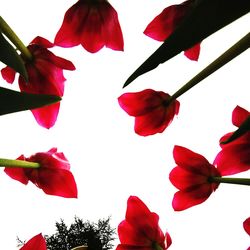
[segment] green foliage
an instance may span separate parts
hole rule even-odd
[[[32,94],[23,92],[22,93],[20,92],[0,87],[0,115],[21,111],[37,108],[54,103],[55,103],[61,100],[61,97],[53,95]]]
[[[48,250],[68,250],[75,247],[82,245],[87,245],[89,250],[107,250],[112,249],[113,246],[112,241],[116,238],[114,237],[115,229],[111,228],[110,224],[110,216],[106,219],[99,219],[97,223],[86,221],[84,222],[81,218],[75,217],[73,223],[68,227],[62,218],[60,222],[56,222],[55,227],[56,225],[56,233],[50,236],[46,235],[45,236],[46,241]]]
[[[156,68],[160,64],[165,62],[185,50],[200,42],[220,29],[231,23],[250,11],[250,1],[242,0],[196,0],[192,9],[180,24],[174,31],[154,53],[146,59],[126,81],[123,87],[125,87],[141,75]]]
[[[20,56],[16,51],[12,45],[8,42],[2,34],[0,29],[0,61],[12,68],[19,73],[27,80],[28,78],[26,69],[24,65],[24,63]]]

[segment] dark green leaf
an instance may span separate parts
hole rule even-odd
[[[248,0],[196,0],[193,8],[187,15],[178,27],[150,57],[128,78],[123,87],[128,85],[139,76],[147,72],[156,68],[160,64],[165,62],[185,50],[200,42],[215,32],[239,18],[250,11],[250,1]]]
[[[0,33],[0,61],[12,68],[19,73],[24,77],[27,82],[28,78],[25,66],[24,67],[24,63],[20,56],[12,46],[5,38],[1,32]]]
[[[250,130],[250,115],[241,125],[226,141],[221,142],[221,144],[226,144],[233,141],[241,136],[247,132],[249,132]]]
[[[0,115],[32,109],[37,108],[61,101],[61,97],[53,95],[45,95],[35,94],[23,93],[16,91],[0,87]]]

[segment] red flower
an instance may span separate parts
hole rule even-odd
[[[75,69],[74,65],[69,61],[60,57],[56,56],[46,48],[52,48],[54,45],[47,40],[41,37],[37,37],[27,46],[33,57],[31,61],[22,56],[28,73],[29,80],[27,84],[22,76],[19,76],[18,82],[21,92],[33,93],[38,94],[47,94],[56,95],[62,97],[64,92],[64,85],[65,79],[63,75],[63,69],[71,70]],[[59,112],[60,102],[46,106],[31,110],[38,124],[46,128],[52,127],[55,123]],[[9,83],[13,83],[14,81],[16,72],[8,66],[1,70],[3,78]]]
[[[159,216],[155,213],[150,211],[146,205],[136,196],[130,196],[127,202],[127,209],[125,219],[118,226],[118,235],[121,243],[117,246],[116,250],[134,250],[138,249],[145,250],[154,250],[159,249],[166,250],[171,244],[171,239],[169,234],[164,235],[158,224]]]
[[[250,132],[247,132],[241,136],[233,141],[229,143],[225,144],[220,144],[222,149],[217,155],[214,161],[214,165],[215,164],[222,175],[230,175],[239,173],[250,169]],[[232,121],[233,125],[239,127],[250,114],[248,111],[239,106],[236,106],[232,113]],[[220,140],[220,142],[225,141],[234,133],[231,132],[224,135]]]
[[[40,168],[22,168],[6,167],[4,171],[7,175],[16,180],[26,185],[30,181],[34,183],[37,187],[43,190],[46,194],[59,196],[67,198],[77,198],[77,188],[74,177],[70,171],[70,165],[63,153],[57,152],[57,148],[53,148],[46,152],[40,152],[33,155],[27,158],[22,155],[16,159],[23,160],[32,162],[36,162],[40,164]]]
[[[180,104],[176,99],[170,103],[167,103],[171,96],[161,91],[156,91],[151,89],[147,89],[140,92],[132,93],[126,93],[122,95],[118,98],[118,102],[122,109],[130,115],[135,117],[135,124],[134,128],[136,133],[142,136],[146,136],[151,135],[158,133],[162,133],[171,122],[174,116],[178,114]]]
[[[46,243],[46,242],[41,233],[37,235],[32,238],[19,249],[21,250],[47,250]]]
[[[250,217],[246,219],[243,223],[243,227],[249,236],[250,236]],[[247,250],[250,250],[250,248],[249,246]]]
[[[55,44],[59,46],[66,47],[71,47],[76,46],[80,44],[89,52],[94,53],[100,50],[105,46],[114,50],[119,50],[123,51],[123,37],[116,10],[114,9],[108,1],[104,0],[79,0],[70,8],[66,11],[62,25],[56,35],[55,40]]]
[[[188,11],[191,9],[194,1],[193,0],[189,0],[179,4],[173,5],[166,8],[157,16],[149,23],[144,32],[144,34],[158,41],[163,41],[169,37],[183,19]],[[198,60],[200,51],[200,43],[198,43],[191,48],[187,50],[184,52],[185,56],[191,60]]]
[[[248,218],[243,222],[243,226],[245,230],[247,233],[248,234],[250,235],[250,217]]]
[[[172,203],[172,205],[175,211],[181,211],[204,202],[219,185],[218,183],[211,183],[209,180],[210,177],[219,177],[221,176],[218,170],[212,165],[201,155],[194,152],[186,148],[179,146],[175,146],[173,151],[173,155],[177,166],[173,168],[169,175],[169,178],[171,182],[179,191],[175,193]]]

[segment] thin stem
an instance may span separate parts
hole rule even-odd
[[[210,180],[211,182],[222,183],[232,184],[245,185],[250,185],[250,178],[239,178],[223,177],[211,177]]]
[[[36,162],[32,162],[21,160],[16,160],[0,158],[0,167],[11,167],[16,168],[14,167],[27,168],[39,168],[40,166],[40,164]]]
[[[173,101],[186,92],[201,81],[214,72],[233,59],[239,55],[250,47],[250,33],[248,33],[235,44],[231,47],[215,60],[195,76],[176,92],[172,95],[169,101]]]
[[[0,15],[0,30],[16,47],[22,54],[26,59],[31,60],[32,60],[32,55],[28,48],[27,48],[15,33],[2,17]]]

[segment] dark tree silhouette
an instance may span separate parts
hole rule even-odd
[[[99,219],[97,223],[86,221],[84,221],[76,216],[73,223],[68,227],[65,223],[63,219],[55,224],[56,228],[56,233],[50,236],[45,235],[45,239],[47,244],[47,250],[69,250],[74,247],[82,245],[87,245],[89,250],[107,250],[112,249],[113,245],[112,243],[115,238],[115,229],[111,228],[110,223],[110,216],[106,219]]]

